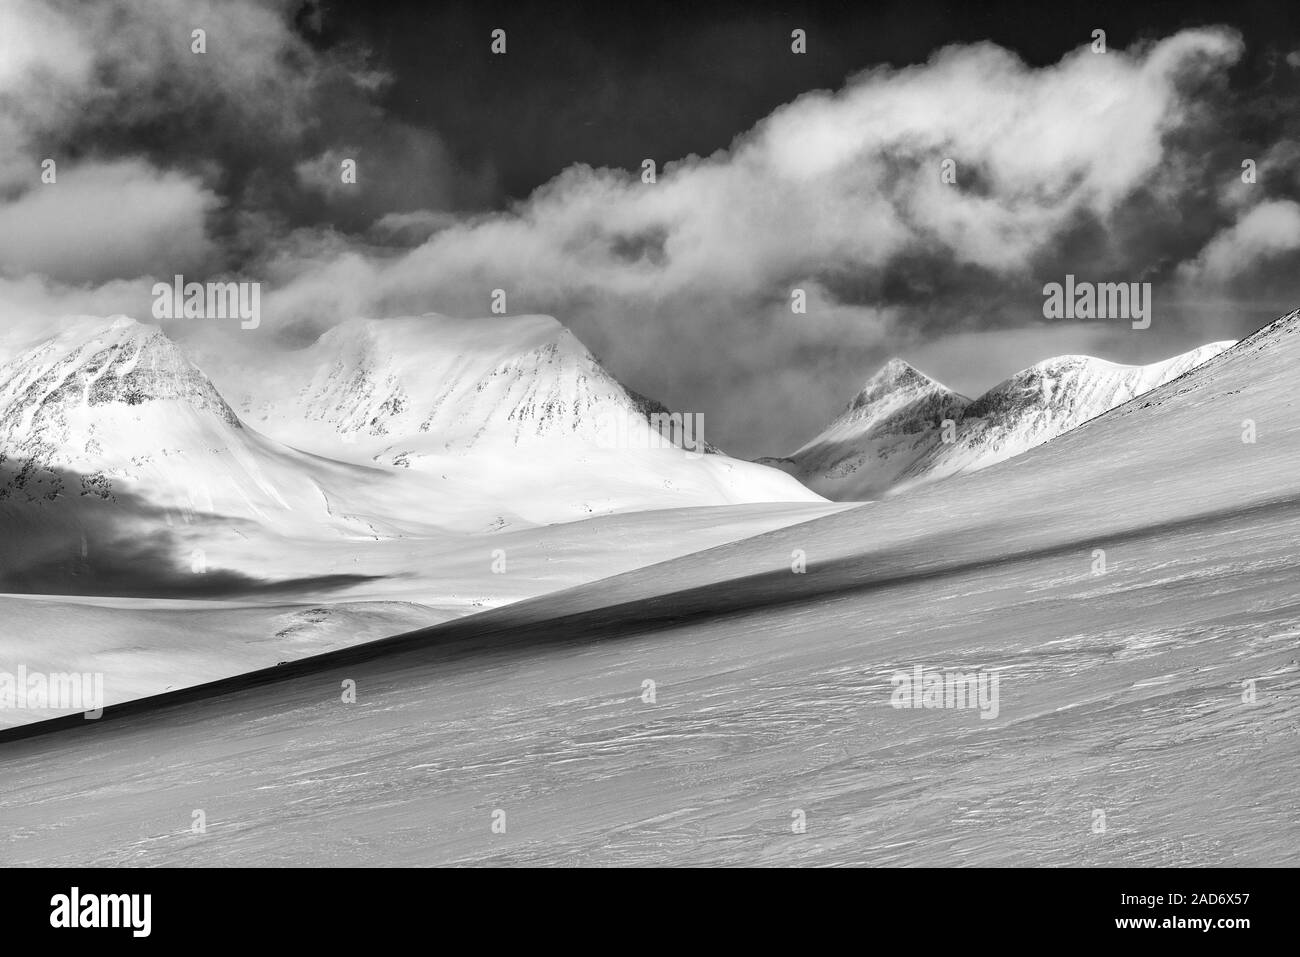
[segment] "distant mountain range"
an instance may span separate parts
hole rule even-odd
[[[818,435],[790,456],[758,459],[760,463],[783,469],[823,496],[838,501],[869,500],[957,474],[979,470],[1029,450],[1195,368],[1234,345],[1222,340],[1151,365],[1122,365],[1087,356],[1067,355],[1045,360],[1017,373],[973,401],[955,392],[900,359],[893,359],[871,377],[839,416]]]

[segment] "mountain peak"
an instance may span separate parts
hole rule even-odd
[[[885,444],[896,441],[911,448],[925,433],[936,428],[946,419],[959,417],[968,400],[896,356],[886,362],[867,382],[839,416],[821,433],[793,454],[801,473],[823,470],[845,475],[856,471]],[[911,459],[906,455],[898,459],[899,468]]]
[[[0,367],[0,437],[13,448],[45,448],[56,435],[70,434],[76,411],[111,406],[139,406],[160,401],[177,401],[193,410],[213,415],[234,429],[242,427],[235,415],[206,377],[159,328],[118,314],[91,324],[81,323],[43,342]]]
[[[859,412],[899,396],[919,395],[933,392],[950,393],[947,387],[921,372],[901,358],[895,357],[890,359],[866,381],[860,391],[849,404],[846,411],[850,413]]]
[[[913,374],[920,374],[918,370],[905,360],[900,357],[891,357],[880,369],[877,375],[884,374],[894,375]]]
[[[900,357],[892,357],[886,362],[865,383],[864,390],[874,385],[896,384],[917,381],[934,381]]]
[[[443,455],[496,446],[563,442],[608,443],[609,423],[668,411],[629,391],[572,332],[554,318],[542,314],[465,318],[430,313],[418,316],[347,320],[324,333],[309,347],[277,357],[280,369],[268,369],[257,398],[231,390],[246,420],[258,430],[295,447],[346,461],[384,464],[400,459],[405,467]],[[217,366],[218,385],[227,372]],[[652,423],[628,427],[649,430]]]
[[[106,317],[106,324],[110,330],[133,330],[137,328],[144,329],[145,325],[132,317],[122,314],[115,314]]]

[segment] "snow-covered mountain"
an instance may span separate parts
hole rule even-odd
[[[499,323],[417,319],[348,323],[304,351],[272,353],[234,379],[234,365],[214,364],[241,389],[242,413],[227,403],[223,389],[159,328],[122,317],[78,319],[0,363],[0,525],[7,539],[4,557],[11,567],[69,551],[69,541],[111,537],[113,541],[153,542],[173,555],[199,548],[209,561],[273,579],[314,574],[312,543],[431,539],[446,533],[484,532],[626,511],[773,501],[815,502],[821,499],[780,471],[714,454],[694,454],[660,440],[646,420],[646,400],[628,394],[560,324],[540,317]]]
[[[105,320],[81,321],[0,366],[0,458],[9,468],[0,484],[0,499],[57,501],[60,494],[116,501],[118,491],[128,491],[173,520],[199,512],[281,528],[316,528],[338,524],[338,516],[331,513],[320,480],[349,473],[357,477],[363,470],[321,462],[247,429],[212,384],[160,330],[121,316]],[[65,487],[66,476],[78,476],[77,487]]]
[[[674,445],[650,419],[665,408],[623,387],[573,334],[550,316],[462,319],[430,315],[346,322],[328,331],[308,347],[268,358],[213,356],[209,371],[246,422],[289,445],[337,460],[423,474],[425,485],[441,495],[454,490],[462,510],[479,501],[497,522],[551,522],[646,508],[820,500],[781,471],[723,456],[710,445],[699,416],[679,416],[677,421],[687,426],[685,443],[679,430]]]
[[[394,538],[430,522],[420,513],[428,495],[380,469],[333,461],[290,448],[244,425],[205,375],[158,329],[124,317],[80,321],[0,365],[0,590],[141,595],[193,594],[330,573],[316,561],[324,544],[348,551],[357,542]]]
[[[276,359],[276,367],[229,387],[243,418],[269,434],[295,445],[335,457],[402,466],[429,455],[468,453],[483,447],[548,445],[573,441],[583,445],[650,447],[645,399],[626,390],[570,331],[548,316],[460,320],[433,314],[419,317],[348,321],[328,331],[309,347]]]
[[[787,458],[758,460],[784,469],[827,498],[844,501],[875,498],[960,473],[978,470],[1036,447],[1206,362],[1234,344],[1223,340],[1151,365],[1123,365],[1087,356],[1069,355],[1048,359],[1018,373],[971,401],[895,358],[872,377],[844,411],[821,434]]]
[[[845,500],[874,498],[890,490],[910,467],[933,448],[937,435],[936,430],[945,419],[958,419],[970,401],[895,357],[871,377],[844,410],[824,431],[788,458],[758,460],[786,470],[825,496]]]

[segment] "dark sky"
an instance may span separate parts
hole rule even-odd
[[[1243,34],[1250,55],[1234,70],[1234,83],[1249,88],[1269,72],[1277,55],[1300,46],[1300,12],[1293,3],[1265,0],[1235,2],[979,3],[919,1],[814,3],[770,2],[537,2],[389,0],[381,4],[364,2],[330,2],[321,33],[313,34],[305,14],[299,23],[322,46],[359,40],[398,78],[382,101],[397,117],[440,131],[462,165],[493,170],[503,196],[521,198],[573,163],[636,169],[644,157],[677,158],[721,149],[778,106],[811,89],[839,87],[854,72],[882,63],[899,67],[922,62],[943,45],[991,40],[1038,66],[1054,63],[1101,27],[1110,46],[1123,47],[1195,26],[1230,23]],[[508,56],[491,56],[486,37],[497,27],[507,29]],[[808,54],[789,56],[789,33],[797,27],[808,31]]]

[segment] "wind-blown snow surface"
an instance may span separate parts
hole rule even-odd
[[[1223,340],[1148,366],[1126,366],[1079,354],[1047,359],[1010,377],[972,402],[896,358],[874,375],[841,415],[827,429],[788,458],[758,460],[785,469],[821,494],[840,501],[867,500],[961,473],[975,471],[1020,454],[1193,369],[1234,344]],[[945,419],[954,423],[947,439],[942,427]]]
[[[554,526],[505,530],[486,536],[454,536],[433,540],[368,543],[364,562],[341,547],[325,551],[330,560],[324,580],[295,582],[272,589],[238,589],[222,599],[0,595],[0,670],[14,671],[18,664],[39,673],[103,673],[105,702],[114,704],[223,678],[429,625],[547,593],[849,508],[837,503],[791,503],[662,510],[606,516]],[[57,712],[0,707],[0,727],[42,720]],[[304,545],[320,559],[321,543]]]
[[[165,698],[96,722],[74,720],[34,737],[0,736],[0,858],[8,863],[195,864],[645,863],[1170,865],[1295,864],[1300,853],[1300,609],[1296,588],[1300,548],[1300,429],[1293,374],[1300,360],[1300,314],[1292,314],[1181,378],[1005,463],[895,498],[384,642],[277,669],[195,695]],[[1000,678],[1000,714],[891,708],[891,675],[917,666],[995,672]],[[194,808],[206,813],[207,833],[190,833]],[[356,681],[357,703],[339,700],[343,681]],[[506,834],[492,832],[496,810],[505,812]],[[791,571],[794,552],[806,555],[806,573]],[[1252,420],[1258,441],[1243,442],[1244,421]]]

